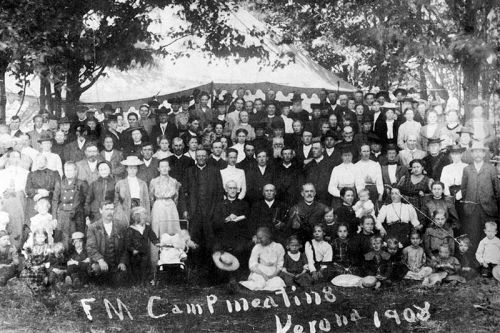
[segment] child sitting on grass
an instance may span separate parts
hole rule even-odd
[[[331,245],[324,240],[324,227],[321,225],[315,225],[313,231],[313,239],[305,243],[305,252],[308,262],[308,267],[314,282],[327,281],[333,277],[332,264],[333,254]]]
[[[324,221],[325,231],[325,240],[329,242],[330,244],[337,236],[337,229],[338,225],[336,215],[334,214],[334,210],[331,208],[327,208],[327,210],[325,213],[323,221]]]
[[[371,242],[371,238],[375,235],[374,231],[375,225],[375,219],[371,216],[366,216],[362,218],[361,225],[361,232],[359,233],[351,234],[351,247],[353,251],[352,256],[354,266],[362,267],[364,262],[364,255],[371,251],[372,247]]]
[[[451,251],[447,244],[442,244],[439,248],[439,252],[437,256],[431,259],[430,265],[434,273],[446,273],[441,275],[444,281],[450,281],[465,282],[465,279],[459,275],[460,269],[460,264],[457,258],[450,255]],[[430,276],[426,278],[426,279],[430,279]],[[426,282],[424,278],[424,284]]]
[[[28,246],[25,243],[24,250],[24,255],[25,259],[24,264],[24,268],[20,275],[21,278],[26,280],[29,286],[33,289],[37,289],[44,285],[48,285],[48,269],[50,266],[50,261],[51,249],[48,243],[48,236],[46,231],[42,229],[39,229],[32,233],[33,240],[33,244]]]
[[[53,244],[51,248],[50,265],[48,269],[48,277],[50,285],[56,285],[63,282],[65,278],[66,272],[67,272],[66,267],[67,262],[65,254],[65,248],[62,242],[58,242]]]
[[[470,251],[471,242],[469,238],[465,237],[461,237],[458,241],[458,250],[457,258],[459,261],[461,266],[460,275],[464,277],[467,281],[477,276],[477,270],[479,266],[475,257],[475,254]]]
[[[308,267],[307,259],[304,253],[300,252],[301,246],[300,242],[297,236],[293,235],[287,239],[287,251],[284,258],[284,265],[282,270],[279,275],[283,280],[287,286],[291,286],[296,285],[303,287],[307,287],[311,285],[311,278],[307,271]]]
[[[6,285],[7,281],[16,276],[18,272],[19,261],[19,257],[17,252],[17,248],[10,242],[10,237],[8,233],[4,230],[0,230],[0,286]]]
[[[386,240],[387,245],[386,250],[390,255],[391,275],[390,274],[389,279],[393,282],[401,281],[405,276],[408,271],[408,267],[406,265],[403,261],[402,250],[402,245],[395,237],[391,237]]]
[[[409,269],[404,278],[414,280],[423,280],[424,278],[432,273],[432,268],[425,266],[427,261],[426,255],[424,250],[421,245],[422,242],[420,234],[418,231],[413,231],[410,235],[410,243],[412,244],[404,248],[402,253],[403,255],[403,261]]]
[[[337,235],[338,237],[334,239],[332,243],[333,263],[333,268],[335,275],[346,274],[356,274],[358,270],[353,267],[352,256],[352,252],[351,243],[349,238],[348,227],[344,224],[340,224],[337,229]]]
[[[434,223],[427,228],[425,232],[424,239],[424,247],[426,254],[428,260],[436,256],[440,249],[441,245],[447,245],[450,250],[450,254],[453,255],[454,253],[454,246],[453,229],[446,224],[447,219],[446,212],[442,209],[436,209],[433,213],[433,217]]]
[[[53,243],[54,230],[56,229],[57,224],[57,220],[54,220],[49,212],[50,206],[49,200],[45,198],[42,198],[37,201],[35,205],[35,209],[38,213],[30,219],[30,224],[29,228],[31,232],[23,248],[30,247],[33,245],[33,233],[38,230],[42,230],[46,232],[47,238],[47,243],[51,246]]]
[[[382,238],[379,234],[371,237],[371,246],[372,250],[364,255],[364,268],[365,276],[372,276],[376,278],[380,282],[384,283],[391,275],[390,254],[383,250],[382,245]]]
[[[131,277],[134,283],[138,283],[145,284],[149,275],[152,271],[151,258],[150,259],[151,245],[153,243],[156,247],[160,243],[158,237],[152,230],[149,224],[146,224],[147,216],[146,208],[139,206],[133,208],[131,212],[131,226],[126,230],[125,239],[126,248],[128,252]]]
[[[500,265],[500,239],[496,237],[497,229],[497,223],[490,221],[485,223],[484,232],[487,236],[480,241],[475,255],[477,260],[481,266],[481,275],[484,277],[492,278],[492,271],[496,266]]]
[[[90,265],[90,259],[84,246],[84,234],[81,232],[74,232],[71,239],[72,241],[73,249],[71,253],[67,262],[67,276],[64,282],[68,285],[72,285],[78,289],[82,284],[87,284],[89,275]]]
[[[252,250],[248,266],[251,273],[250,274],[247,281],[241,281],[240,284],[251,290],[258,290],[275,291],[285,287],[285,282],[277,275],[282,271],[284,263],[284,257],[285,251],[282,245],[272,241],[270,229],[266,227],[262,227],[257,230],[256,238],[257,242]]]

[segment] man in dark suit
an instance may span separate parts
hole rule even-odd
[[[305,128],[302,133],[301,142],[301,143],[296,150],[296,158],[299,164],[303,166],[310,162],[312,158],[312,136],[313,138],[312,130],[308,128]]]
[[[236,167],[245,171],[245,173],[248,173],[250,169],[254,168],[257,166],[257,162],[255,158],[254,159],[255,149],[255,145],[252,141],[247,141],[244,146],[244,148],[245,158],[240,162],[236,165]]]
[[[111,171],[113,175],[117,180],[125,177],[126,175],[125,170],[125,166],[122,165],[121,162],[123,159],[123,153],[119,150],[115,149],[113,136],[110,134],[104,136],[103,140],[103,144],[104,148],[100,153],[102,159],[108,162],[111,166]]]
[[[485,159],[490,150],[480,142],[475,142],[471,148],[473,163],[466,167],[463,171],[461,186],[461,196],[464,202],[464,217],[461,223],[461,234],[466,233],[471,241],[471,252],[475,252],[480,241],[484,236],[484,221],[494,221],[498,219],[498,205],[500,198],[500,183],[494,166],[486,162]]]
[[[305,182],[313,184],[316,190],[316,199],[317,201],[326,205],[330,205],[332,201],[332,197],[328,190],[331,174],[334,166],[323,156],[324,148],[323,143],[316,139],[312,145],[312,160],[309,164],[305,166]]]
[[[384,117],[385,115],[385,120],[376,127],[375,134],[380,138],[383,149],[390,143],[397,143],[397,138],[398,134],[399,124],[395,114],[394,109],[388,108],[385,112]]]
[[[211,145],[211,152],[212,152],[209,158],[208,157],[207,165],[211,165],[214,166],[220,170],[221,170],[227,167],[228,163],[221,157],[223,150],[223,146],[221,141],[217,140],[215,140]]]
[[[222,180],[220,170],[212,166],[206,164],[208,154],[206,150],[199,148],[196,152],[196,164],[188,169],[185,175],[182,188],[187,202],[187,209],[184,213],[184,218],[190,219],[190,232],[192,239],[204,249],[212,248],[213,243],[213,235],[212,220],[215,207],[217,203],[223,200],[224,191],[222,185]]]
[[[170,143],[171,141],[180,134],[174,122],[168,122],[168,110],[162,107],[158,110],[159,124],[153,125],[151,132],[151,139],[156,147],[159,147],[158,141],[158,137],[163,135],[167,137]]]
[[[251,234],[254,235],[259,227],[267,227],[272,231],[274,240],[283,244],[286,240],[286,224],[285,217],[286,219],[288,209],[286,205],[280,201],[276,200],[276,186],[272,184],[266,184],[263,188],[263,200],[256,201],[252,207],[249,220],[251,224]]]
[[[341,164],[342,162],[340,150],[335,148],[337,136],[335,132],[330,129],[321,139],[323,142],[324,148],[324,152],[323,154],[327,162],[331,165],[332,169],[336,166]]]
[[[386,202],[390,200],[390,194],[391,188],[397,185],[399,181],[403,176],[408,175],[408,171],[406,167],[402,165],[398,162],[397,146],[394,144],[388,144],[387,149],[386,157],[387,161],[386,164],[381,165],[382,174],[382,178],[384,186],[385,191],[383,201]]]
[[[207,105],[210,99],[210,95],[206,92],[202,92],[199,96],[199,104],[196,104],[195,108],[189,111],[189,114],[191,118],[195,117],[199,119],[201,128],[206,128],[208,124],[210,124],[214,119],[214,113],[212,109]]]
[[[192,158],[188,157],[184,155],[184,143],[182,139],[177,137],[172,140],[172,148],[173,154],[168,159],[170,167],[170,176],[180,182],[183,183],[186,170],[190,167],[196,165]]]
[[[139,166],[137,174],[137,178],[141,179],[141,180],[145,181],[148,187],[152,179],[159,176],[158,164],[158,160],[153,156],[153,144],[149,142],[143,142],[141,153],[143,164]]]
[[[122,137],[121,133],[117,132],[117,128],[118,124],[116,115],[109,115],[106,123],[107,127],[101,134],[100,143],[101,149],[103,146],[103,142],[106,136],[108,136],[112,138],[113,142],[113,147],[116,149],[121,150],[122,148]]]
[[[128,253],[126,249],[125,236],[126,226],[118,221],[113,221],[114,211],[114,202],[106,200],[101,203],[100,211],[102,218],[90,225],[87,230],[87,240],[86,247],[88,255],[91,260],[91,264],[92,272],[98,280],[104,281],[114,286],[125,281],[128,261]]]
[[[77,172],[77,177],[79,180],[86,181],[89,185],[96,180],[99,176],[97,165],[101,160],[101,157],[98,150],[96,143],[92,142],[88,142],[85,146],[84,153],[85,151],[85,159],[76,162]]]
[[[268,163],[269,161],[268,152],[263,149],[256,151],[257,166],[246,171],[245,172],[247,183],[247,193],[246,197],[248,201],[252,204],[263,198],[262,197],[263,189],[264,185],[269,184],[276,184],[276,174],[275,170],[272,165]]]

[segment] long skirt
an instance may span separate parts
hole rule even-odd
[[[151,213],[152,220],[151,223],[151,227],[154,233],[160,238],[162,234],[167,233],[171,235],[178,233],[181,229],[180,227],[179,216],[177,208],[175,202],[171,199],[159,199],[154,202]],[[152,245],[151,248],[151,258],[152,266],[155,267],[158,260],[158,248]]]
[[[4,211],[9,214],[9,219],[10,239],[11,243],[17,247],[18,249],[22,247],[23,226],[25,222],[25,214],[26,200],[24,192],[16,192],[16,196],[7,197],[4,199],[3,208]]]

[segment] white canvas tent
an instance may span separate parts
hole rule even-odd
[[[228,14],[227,23],[246,36],[245,45],[262,45],[269,55],[268,59],[259,59],[251,58],[246,61],[241,58],[214,58],[200,51],[187,50],[186,43],[202,43],[203,40],[192,37],[181,39],[173,42],[169,40],[170,32],[184,22],[173,14],[174,7],[163,10],[154,10],[150,13],[154,22],[149,29],[165,37],[155,47],[170,44],[167,50],[173,54],[184,51],[186,56],[175,59],[169,56],[156,56],[153,64],[143,67],[136,67],[123,72],[113,68],[106,69],[107,76],[101,78],[81,96],[81,102],[98,106],[108,102],[126,109],[130,106],[136,106],[156,95],[161,102],[168,97],[189,93],[195,88],[208,91],[212,89],[232,92],[241,86],[255,94],[256,90],[266,91],[270,89],[282,92],[285,97],[295,91],[301,92],[309,97],[323,88],[344,92],[353,92],[355,88],[313,61],[308,56],[293,45],[279,43],[279,37],[249,12],[243,9],[238,9]],[[37,96],[38,89],[38,80],[34,79],[27,90],[27,96]],[[12,77],[7,80],[7,91],[15,94],[18,90]],[[249,33],[251,29],[267,32],[263,38],[256,38]]]

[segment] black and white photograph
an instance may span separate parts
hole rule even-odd
[[[230,333],[409,332],[499,332],[500,316],[500,0],[0,0],[0,332],[226,332]]]

